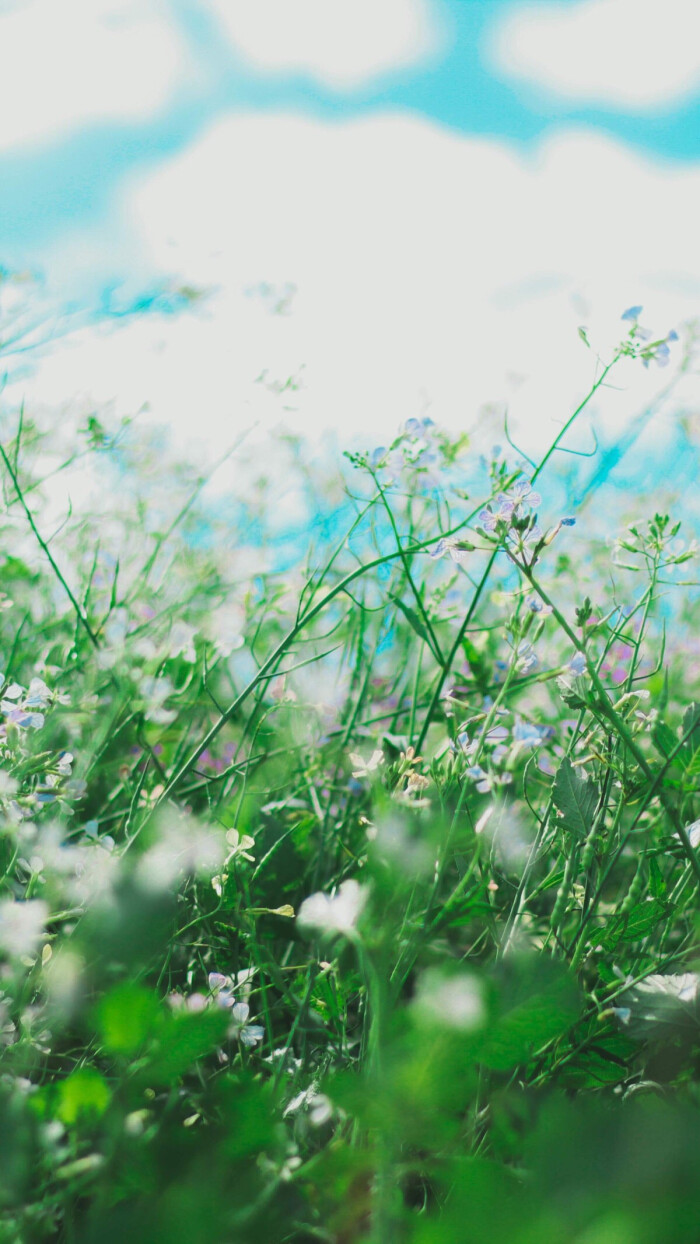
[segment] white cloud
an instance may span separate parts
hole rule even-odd
[[[301,73],[339,90],[354,90],[376,77],[414,64],[434,55],[442,45],[442,32],[426,0],[367,0],[208,0],[227,33],[235,49],[263,71]]]
[[[592,132],[563,132],[547,141],[536,158],[521,157],[502,144],[450,134],[431,124],[398,115],[334,125],[285,116],[233,117],[218,122],[194,145],[131,190],[127,210],[143,250],[137,261],[217,291],[195,314],[168,321],[142,319],[116,332],[88,333],[48,359],[32,390],[46,399],[82,390],[131,412],[148,399],[153,418],[172,423],[180,440],[220,449],[257,418],[268,432],[280,419],[313,436],[328,427],[372,445],[384,442],[402,420],[425,412],[454,429],[473,426],[483,402],[509,402],[512,422],[530,446],[551,436],[593,376],[594,358],[580,343],[576,327],[585,322],[593,341],[611,345],[620,338],[620,312],[631,303],[645,303],[644,323],[662,333],[700,307],[700,256],[696,242],[700,203],[700,170],[656,164]],[[667,376],[638,367],[620,376],[623,392],[607,390],[603,407],[609,424],[625,421]],[[277,297],[290,294],[285,283],[296,285],[288,315],[271,314]],[[300,387],[275,391],[287,377],[296,377]],[[245,293],[264,280],[273,292]],[[501,438],[497,420],[490,443]]]
[[[550,90],[569,99],[611,106],[629,111],[652,109],[680,102],[700,89],[700,43],[697,37],[698,8],[696,0],[633,0],[577,0],[573,3],[522,5],[511,8],[495,27],[490,53],[497,66],[513,77]]]
[[[109,119],[132,118],[153,112],[165,101],[184,60],[184,49],[160,0],[77,0],[59,4],[54,0],[32,0],[0,15],[0,47],[2,51],[2,72],[0,76],[0,151],[48,138],[79,126]]]

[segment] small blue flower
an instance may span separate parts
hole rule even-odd
[[[537,747],[554,736],[554,731],[553,727],[536,724],[519,720],[513,728],[513,739],[522,744],[533,747]]]
[[[669,347],[665,341],[659,344],[643,361],[644,366],[648,368],[649,364],[652,359],[661,367],[667,366],[670,361],[671,356]]]
[[[517,658],[516,667],[521,672],[526,673],[538,664],[538,659],[531,644],[526,640],[521,640],[516,651]]]
[[[574,517],[568,516],[561,519],[562,526],[572,527],[576,524],[576,520]]]
[[[636,322],[643,311],[643,305],[635,305],[630,307],[622,314],[621,319],[624,321]]]
[[[576,675],[582,675],[586,670],[586,661],[583,653],[577,652],[568,663],[568,669]]]

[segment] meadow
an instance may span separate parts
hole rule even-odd
[[[509,441],[486,454],[427,420],[408,419],[392,443],[345,456],[329,471],[290,436],[277,449],[314,518],[286,528],[275,478],[254,450],[240,445],[237,493],[212,500],[206,476],[139,424],[87,409],[64,415],[5,404],[2,423],[0,1035],[0,1239],[10,1244],[313,1244],[696,1244],[700,1236],[700,1021],[697,895],[700,878],[700,674],[695,543],[682,496],[617,496],[601,487],[570,513],[561,500],[580,465],[568,442],[623,360],[655,374],[684,343],[645,332],[639,307],[621,320],[619,347],[602,363],[591,355],[592,387],[536,460]]]

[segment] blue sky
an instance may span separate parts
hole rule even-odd
[[[186,63],[155,115],[135,116],[123,122],[91,116],[88,97],[82,115],[71,127],[0,152],[0,214],[4,263],[31,265],[65,230],[102,225],[107,233],[114,224],[115,200],[125,179],[148,170],[187,147],[217,117],[239,111],[271,112],[290,111],[325,120],[347,120],[391,109],[426,118],[459,133],[492,137],[531,151],[544,136],[562,126],[591,128],[642,152],[678,162],[694,162],[700,155],[700,94],[692,92],[650,110],[634,111],[591,101],[564,98],[535,82],[512,81],[487,54],[495,31],[511,14],[529,7],[510,0],[432,0],[432,17],[441,29],[440,47],[427,61],[386,73],[343,92],[307,73],[291,70],[264,73],[224,38],[215,12],[194,0],[172,0],[166,17],[186,48]],[[105,254],[106,282],[131,275],[116,266],[112,274]]]
[[[84,310],[107,303],[121,307],[174,280],[210,289],[207,309],[178,324],[143,323],[81,340],[46,363],[35,388],[41,399],[78,390],[129,411],[148,401],[158,417],[187,433],[194,404],[205,440],[221,442],[248,419],[287,419],[304,430],[387,427],[427,409],[452,426],[509,407],[515,425],[543,438],[592,371],[575,329],[584,321],[603,352],[615,339],[623,306],[642,301],[659,333],[695,313],[700,300],[700,259],[696,239],[700,192],[700,67],[692,0],[667,0],[661,23],[656,0],[569,0],[559,5],[516,0],[205,0],[65,0],[58,14],[52,0],[0,4],[0,31],[7,69],[0,91],[0,263],[43,272],[52,296]],[[612,438],[650,395],[650,379],[629,379],[604,412]],[[273,313],[287,287],[290,314]]]

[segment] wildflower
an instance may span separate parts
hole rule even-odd
[[[375,773],[380,766],[384,763],[384,757],[382,749],[375,749],[368,761],[363,760],[362,756],[357,753],[350,753],[349,756],[351,762],[355,767],[352,773],[353,779],[359,779],[367,777]]]
[[[531,644],[524,639],[519,642],[516,653],[515,669],[523,673],[527,673],[538,664],[538,658]]]
[[[486,793],[491,790],[492,784],[490,778],[480,765],[473,765],[466,769],[466,776],[476,782],[476,790],[480,793]]]
[[[17,957],[32,954],[36,949],[39,941],[43,935],[45,925],[49,915],[49,907],[45,901],[34,899],[23,901],[17,901],[11,898],[0,899],[0,947],[10,956]]]
[[[257,1043],[263,1040],[266,1031],[261,1026],[247,1023],[250,1013],[250,1007],[246,1001],[234,1002],[231,1008],[232,1022],[228,1030],[229,1038],[238,1040],[248,1048],[254,1048]]]
[[[432,1024],[436,1024],[463,1032],[474,1030],[483,1024],[486,1013],[481,985],[475,977],[465,974],[454,976],[443,975],[438,969],[427,969],[419,979],[413,1006]]]
[[[149,888],[159,890],[166,889],[188,876],[211,876],[222,863],[223,845],[220,831],[199,824],[193,818],[171,809],[156,822],[156,837],[139,858],[135,869],[140,882]]]
[[[5,700],[0,701],[0,710],[8,722],[22,729],[32,728],[33,729],[39,729],[43,727],[45,720],[44,714],[37,712],[28,712],[23,708],[14,704],[11,701]]]
[[[320,892],[312,895],[303,901],[296,919],[301,928],[312,929],[331,935],[342,934],[348,937],[353,935],[357,922],[367,901],[367,888],[361,885],[353,878],[342,883],[336,892],[330,895]]]
[[[468,559],[467,555],[474,550],[476,546],[467,541],[457,539],[456,537],[443,537],[436,545],[434,549],[430,550],[428,555],[434,560],[443,557],[447,552],[452,560],[452,561],[460,565],[465,564]]]
[[[535,723],[518,720],[513,729],[513,739],[523,747],[537,747],[549,740],[554,736],[554,727],[541,725]]]
[[[547,605],[537,596],[531,595],[525,601],[526,607],[533,613],[542,617],[547,616],[552,613],[552,607]]]
[[[171,629],[168,646],[169,656],[173,658],[180,656],[189,664],[194,664],[196,657],[194,642],[196,630],[179,619],[173,625]]]
[[[520,480],[512,486],[511,493],[515,500],[516,505],[523,503],[530,507],[532,510],[536,510],[542,503],[542,498],[540,494],[533,490],[531,482],[527,480]]]
[[[4,770],[0,770],[0,799],[10,798],[16,794],[18,787],[17,780]]]
[[[51,701],[52,697],[52,693],[42,679],[36,677],[31,679],[28,691],[24,700],[24,708],[43,710],[47,708]]]
[[[621,320],[635,323],[638,321],[643,309],[643,305],[635,305],[626,309],[621,316]]]
[[[406,421],[404,430],[406,434],[412,437],[422,437],[427,434],[430,435],[432,428],[436,426],[434,422],[430,417],[426,417],[421,420],[414,418],[410,418]]]
[[[174,693],[174,688],[170,679],[166,677],[143,676],[138,689],[145,704],[144,716],[146,720],[163,725],[171,724],[178,716],[175,712],[164,707],[165,701]]]
[[[685,832],[692,848],[694,849],[700,846],[700,820],[696,820],[687,826]]]
[[[226,842],[231,849],[224,862],[227,863],[235,857],[240,856],[250,862],[254,862],[255,857],[250,852],[251,848],[255,845],[254,840],[251,836],[244,834],[240,834],[238,830],[234,828],[227,831],[226,836]]]
[[[519,500],[500,492],[492,505],[496,508],[487,507],[481,510],[478,517],[485,531],[491,533],[497,533],[501,524],[509,525]]]
[[[298,1113],[302,1107],[307,1107],[309,1120],[314,1126],[320,1126],[331,1118],[333,1113],[333,1106],[327,1096],[318,1092],[318,1083],[314,1081],[308,1088],[298,1093],[290,1100],[283,1113],[283,1118]]]
[[[575,675],[581,675],[586,672],[587,666],[585,655],[577,651],[568,663],[565,668]]]

